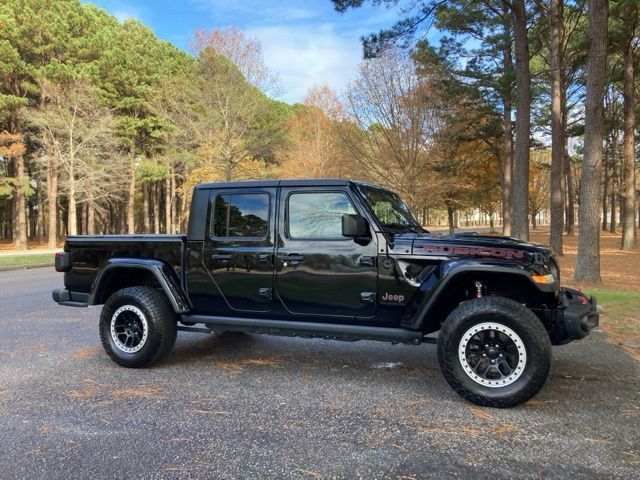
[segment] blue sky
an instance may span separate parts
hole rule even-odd
[[[394,9],[367,6],[341,14],[335,12],[331,0],[91,0],[90,2],[106,10],[120,20],[135,18],[147,25],[161,38],[171,42],[180,48],[187,49],[193,31],[197,29],[234,26],[261,41],[267,65],[279,75],[283,90],[282,99],[289,102],[302,101],[309,86],[326,84],[339,92],[354,77],[362,54],[360,36],[392,25],[398,19],[398,12]]]

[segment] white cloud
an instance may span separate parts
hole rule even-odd
[[[282,99],[289,102],[302,101],[308,89],[313,85],[326,84],[339,93],[355,75],[362,56],[361,36],[392,25],[398,18],[398,9],[411,0],[401,0],[396,9],[369,5],[341,14],[335,11],[330,0],[282,0],[276,3],[263,0],[245,0],[230,2],[226,0],[191,0],[193,6],[211,20],[212,24],[202,26],[207,28],[235,25],[262,43],[266,63],[280,78],[284,93]]]
[[[112,12],[112,15],[121,23],[126,20],[129,19],[133,19],[140,20],[140,16],[138,12],[133,10],[129,10],[123,9],[121,10],[117,10]]]
[[[103,8],[116,18],[121,23],[128,19],[133,19],[142,21],[142,10],[140,6],[134,6],[127,0],[89,0],[88,3],[92,3],[100,8]]]
[[[361,58],[361,45],[358,37],[351,38],[337,33],[333,25],[326,24],[257,27],[246,29],[248,34],[258,39],[262,44],[267,65],[279,75],[284,91],[283,100],[291,102],[301,102],[308,89],[314,85],[326,84],[336,91],[341,91],[354,76]]]

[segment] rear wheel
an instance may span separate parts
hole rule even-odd
[[[100,319],[100,336],[103,347],[112,360],[124,367],[137,368],[149,366],[166,357],[175,343],[177,332],[176,316],[162,293],[150,287],[129,287],[116,292],[105,302]]]
[[[477,404],[494,407],[511,407],[526,401],[533,397],[545,383],[550,371],[551,349],[548,333],[536,315],[524,306],[510,299],[499,297],[484,297],[465,302],[453,311],[444,323],[438,338],[438,358],[443,375],[449,384],[462,396]]]

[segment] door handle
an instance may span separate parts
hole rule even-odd
[[[211,257],[212,260],[230,260],[232,259],[232,255],[230,254],[212,254]]]
[[[360,295],[360,301],[364,303],[375,303],[376,301],[376,292],[361,292]]]
[[[369,266],[374,266],[375,264],[375,257],[371,256],[361,256],[359,260],[360,265]]]
[[[259,254],[258,257],[259,262],[264,263],[269,263],[269,265],[272,261],[272,255],[270,254]]]
[[[259,296],[267,299],[270,300],[272,299],[272,289],[270,288],[259,288],[258,293]]]
[[[292,264],[296,264],[301,262],[304,261],[304,256],[296,254],[287,254],[285,255],[280,255],[280,259],[284,262],[287,262]]]

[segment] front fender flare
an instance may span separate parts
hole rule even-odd
[[[439,272],[431,274],[437,278],[427,278],[421,287],[432,291],[425,295],[415,311],[414,316],[416,323],[414,328],[423,329],[430,323],[432,315],[442,297],[447,295],[447,290],[460,276],[476,273],[481,274],[502,275],[524,281],[532,289],[545,296],[551,294],[559,287],[555,284],[547,285],[539,285],[532,281],[530,274],[527,270],[495,261],[488,262],[480,261],[455,261],[443,263]]]
[[[148,271],[154,276],[170,302],[173,309],[176,313],[186,313],[190,311],[191,307],[190,301],[180,285],[179,279],[175,271],[162,261],[153,259],[111,258],[98,274],[93,284],[88,301],[88,305],[96,305],[100,294],[110,276],[114,271],[122,269],[136,269]]]

